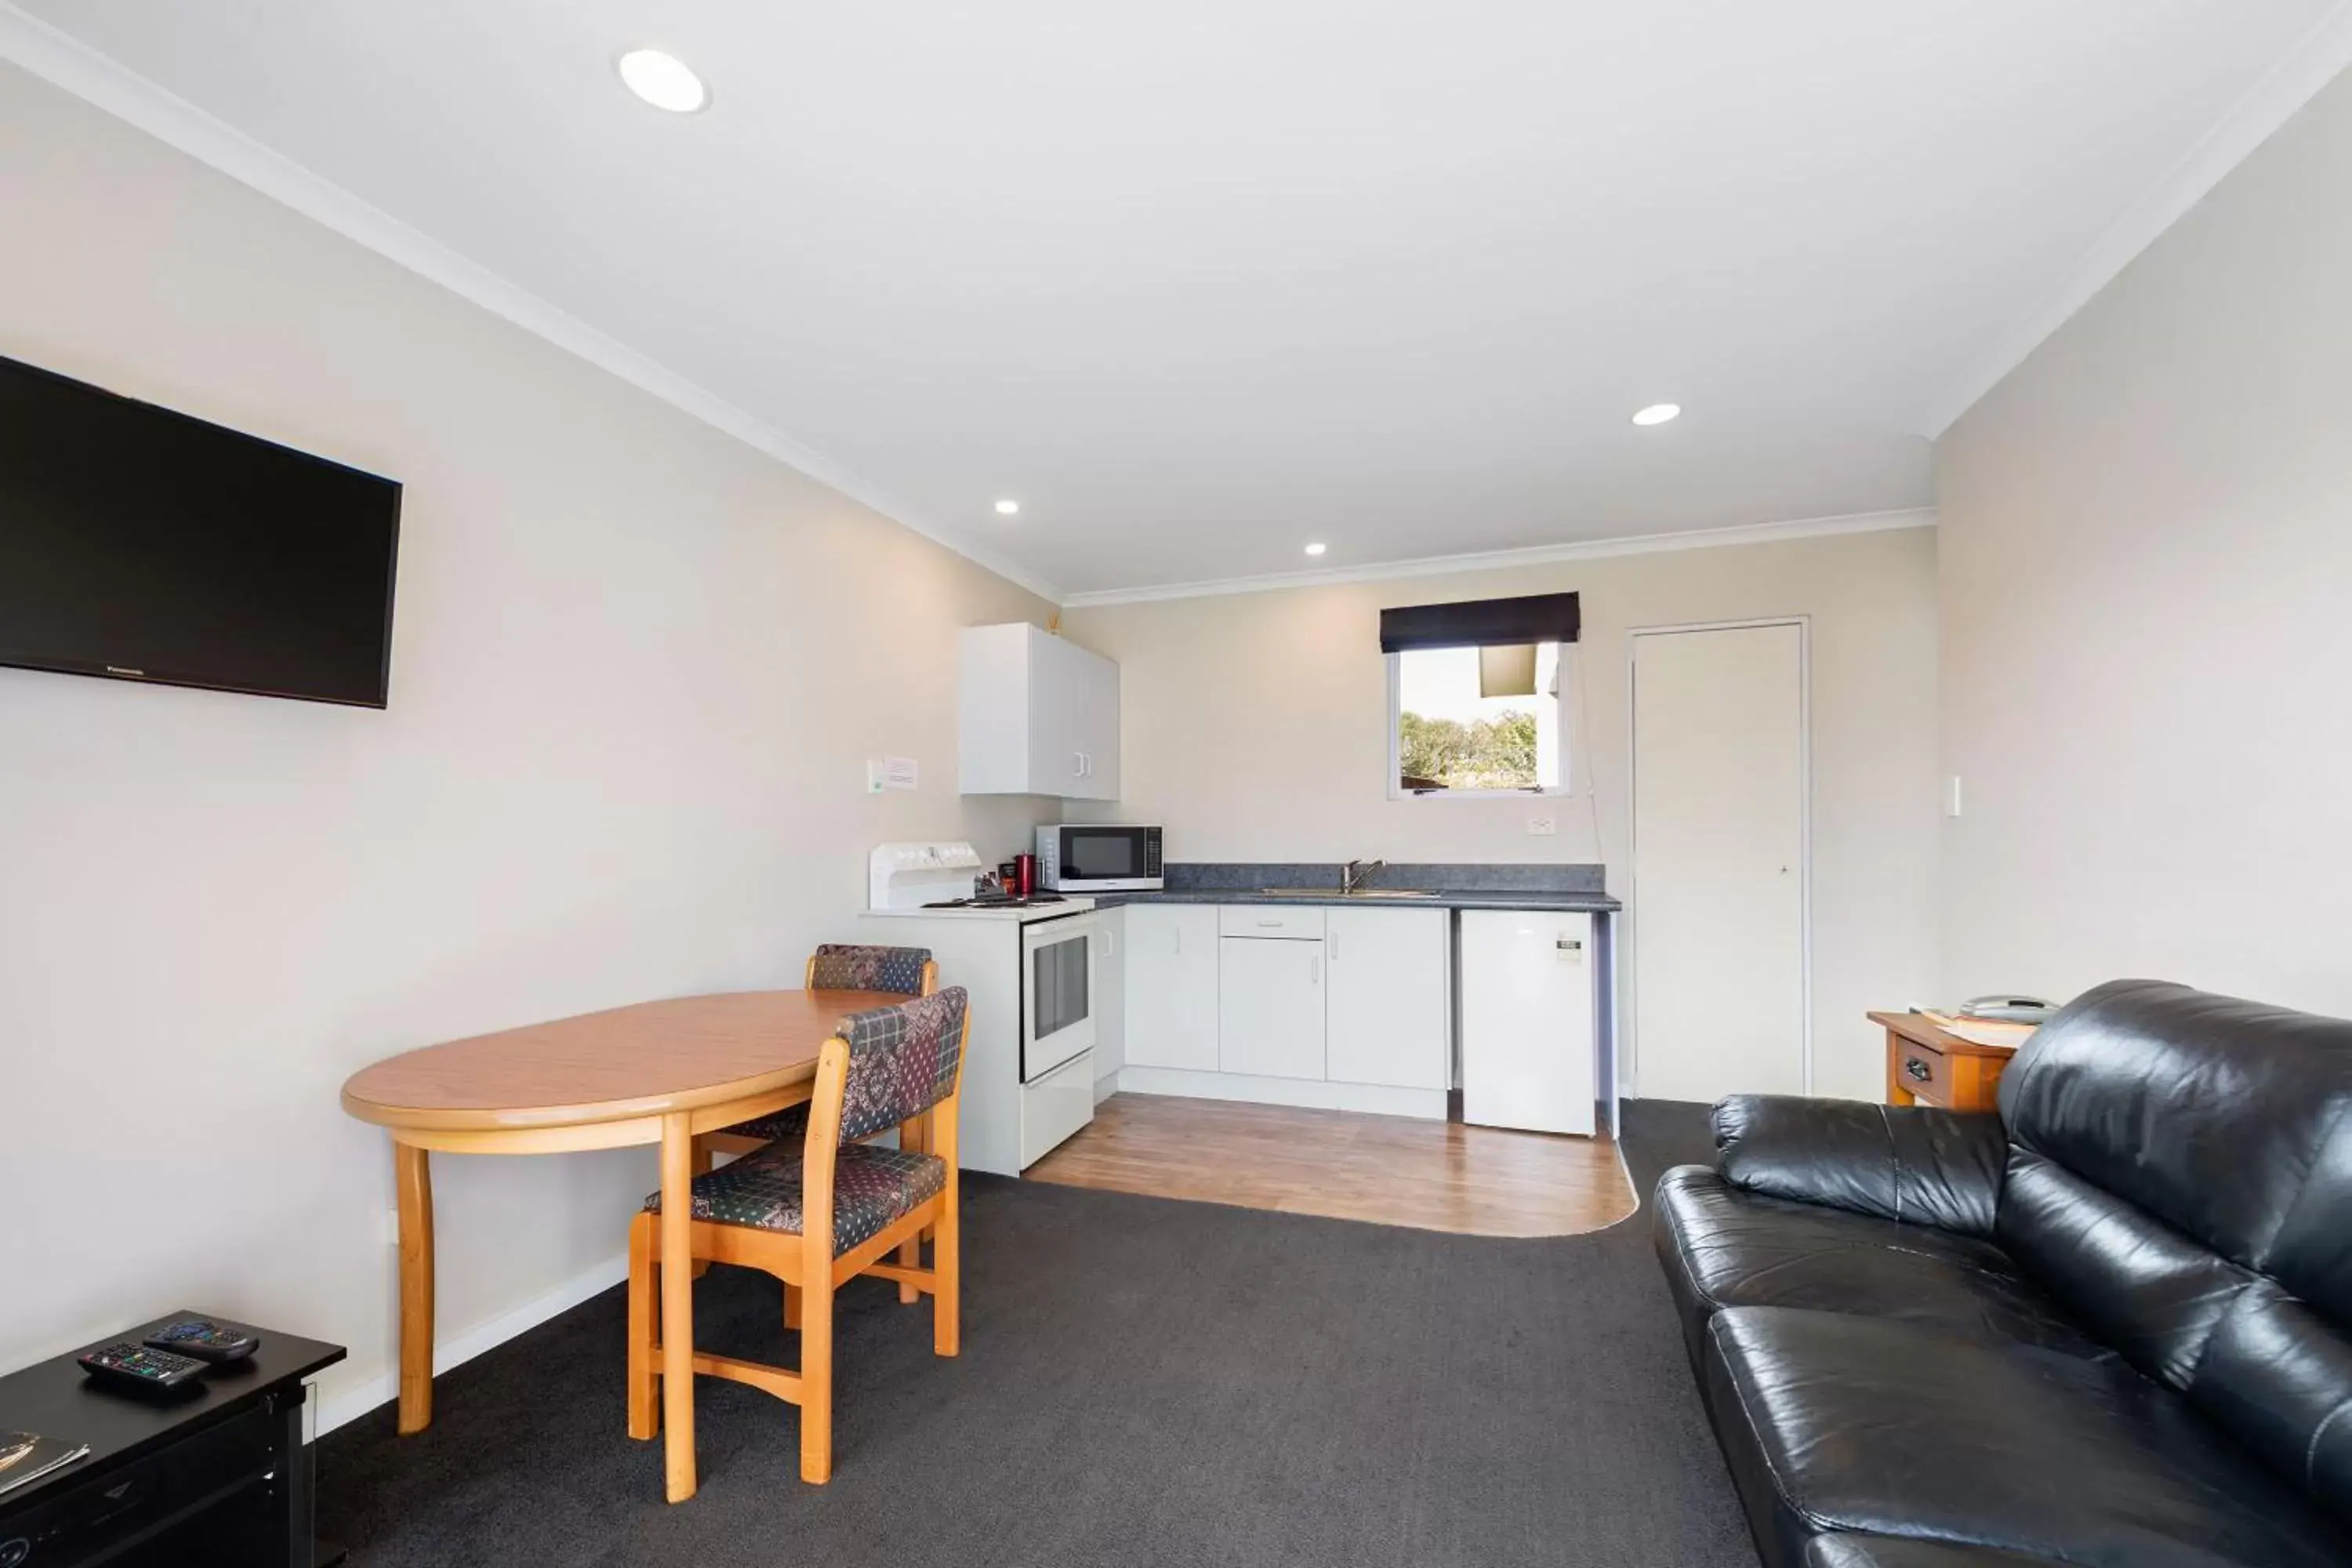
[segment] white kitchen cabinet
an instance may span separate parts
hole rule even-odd
[[[960,639],[960,787],[962,794],[1012,794],[1106,800],[1118,799],[1119,785],[1119,671],[1115,663],[1026,622],[963,628]]]
[[[1125,1017],[1123,1067],[1214,1072],[1219,1067],[1220,991],[1218,909],[1212,905],[1137,904],[1125,907],[1122,942]]]
[[[1093,1009],[1097,1022],[1097,1037],[1093,1052],[1097,1081],[1113,1079],[1125,1064],[1126,999],[1126,908],[1115,906],[1097,910]]]
[[[1473,1124],[1589,1135],[1595,1131],[1597,1087],[1595,990],[1591,916],[1568,912],[1464,910],[1461,915],[1463,1120]]]
[[[1332,1081],[1444,1091],[1448,1086],[1451,1061],[1450,952],[1449,914],[1444,910],[1337,907],[1323,910],[1328,969],[1326,1071]]]
[[[1326,1080],[1326,1001],[1324,945],[1321,941],[1276,937],[1223,937],[1219,945],[1217,1067],[1222,1072],[1306,1080]]]

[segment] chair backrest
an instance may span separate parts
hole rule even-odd
[[[2000,1113],[2011,1143],[1994,1234],[2016,1260],[2141,1371],[2169,1384],[2339,1514],[2352,1519],[2352,1024],[2150,981],[2118,981],[2087,992],[2037,1032],[2000,1082]]]
[[[805,983],[807,989],[889,991],[909,995],[928,995],[936,990],[937,972],[929,948],[828,943],[820,945],[808,962]]]
[[[843,1144],[914,1119],[956,1091],[967,1030],[968,997],[964,988],[952,986],[932,994],[843,1018],[836,1034],[848,1047],[838,1138]]]

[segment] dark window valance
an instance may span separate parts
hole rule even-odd
[[[1578,640],[1580,626],[1579,595],[1568,593],[1391,608],[1381,612],[1381,646],[1383,653],[1433,647],[1488,647]]]

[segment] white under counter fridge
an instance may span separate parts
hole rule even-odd
[[[1462,1120],[1474,1125],[1591,1136],[1597,1130],[1599,1008],[1601,999],[1594,916],[1586,912],[1464,909],[1458,916]]]

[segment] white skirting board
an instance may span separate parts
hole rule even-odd
[[[623,1251],[517,1308],[435,1345],[434,1370],[437,1376],[585,1301],[627,1279],[627,1256]],[[359,1418],[397,1397],[398,1373],[396,1356],[393,1364],[379,1377],[325,1394],[316,1402],[316,1434],[321,1435]]]
[[[1116,1076],[1119,1092],[1211,1099],[1317,1109],[1325,1109],[1442,1121],[1446,1120],[1446,1091],[1129,1066]]]

